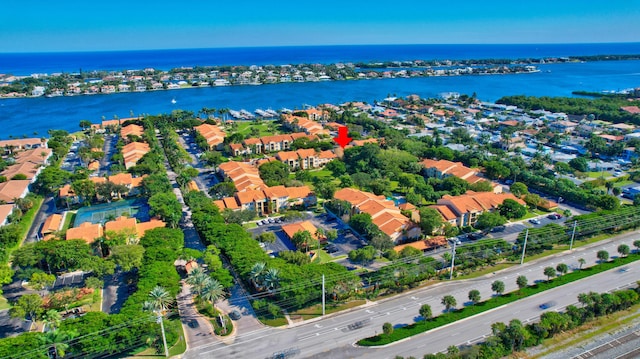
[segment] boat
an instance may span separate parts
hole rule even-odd
[[[229,110],[229,114],[233,117],[237,119],[241,119],[242,117],[242,116],[239,111],[233,110]]]
[[[277,117],[278,115],[279,114],[275,111],[271,109],[268,109],[265,111],[274,117]]]
[[[171,101],[172,104],[176,104],[177,102],[175,98],[174,97]]]
[[[253,119],[256,117],[248,111],[244,109],[241,109],[240,112],[241,116],[245,119]]]

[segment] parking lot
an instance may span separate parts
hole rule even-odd
[[[310,220],[317,228],[321,228],[326,231],[334,229],[338,232],[337,238],[332,242],[336,249],[329,254],[334,257],[345,256],[352,250],[362,247],[366,243],[355,236],[348,227],[339,220],[327,214],[315,215],[308,211],[305,218],[301,220]],[[278,223],[274,218],[272,223],[267,222],[265,225],[264,219],[259,221],[258,227],[249,230],[252,234],[254,238],[266,231],[273,232],[276,236],[276,241],[273,243],[265,243],[263,247],[267,252],[277,253],[284,250],[295,250],[295,247],[281,229],[282,224],[288,223],[284,221]],[[287,222],[290,223],[300,222],[297,220],[294,222]]]

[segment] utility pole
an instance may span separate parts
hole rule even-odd
[[[524,241],[522,254],[520,264],[522,265],[524,260],[526,248],[528,236],[529,229],[527,227],[525,234],[525,236]]]
[[[164,348],[165,353],[165,357],[169,357],[169,354],[166,339],[165,331],[162,318],[162,315],[160,311],[157,311],[157,321],[160,325],[161,326],[161,330]]]
[[[323,273],[322,278],[322,316],[325,316],[325,276]]]
[[[572,233],[571,237],[570,246],[570,250],[572,250],[574,240],[576,231],[577,224],[577,220],[574,220]]]
[[[456,246],[456,242],[454,241],[453,240],[452,258],[451,262],[450,277],[450,281],[452,278],[453,272],[455,260]]]

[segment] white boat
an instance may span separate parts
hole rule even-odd
[[[175,98],[174,97],[171,101],[172,104],[176,104],[177,102]]]
[[[243,109],[241,109],[240,112],[241,116],[246,119],[252,119],[256,117],[248,111]]]

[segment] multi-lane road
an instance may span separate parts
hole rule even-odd
[[[467,296],[470,289],[478,289],[484,299],[492,295],[491,282],[501,279],[506,285],[506,292],[516,290],[516,276],[525,275],[531,283],[538,280],[546,280],[542,268],[563,263],[577,269],[579,258],[585,258],[587,267],[596,263],[596,251],[603,249],[615,256],[618,244],[625,243],[629,245],[638,237],[637,231],[621,235],[609,240],[559,254],[472,280],[448,282],[404,293],[393,298],[369,303],[349,311],[305,322],[294,327],[284,328],[264,328],[250,332],[237,334],[232,345],[215,341],[196,347],[190,347],[182,358],[211,358],[215,357],[270,358],[275,354],[290,349],[296,349],[296,358],[322,357],[343,358],[391,358],[397,355],[420,357],[424,354],[444,351],[449,345],[457,345],[479,340],[490,332],[490,324],[497,321],[508,321],[515,318],[525,321],[536,318],[543,312],[538,306],[544,302],[555,301],[556,305],[546,310],[558,310],[571,303],[576,302],[577,293],[589,291],[607,291],[639,280],[640,264],[628,265],[629,271],[623,272],[615,270],[551,290],[506,306],[386,347],[377,349],[354,347],[353,343],[362,338],[380,333],[383,323],[390,322],[397,326],[412,323],[419,319],[418,310],[422,304],[430,304],[435,315],[445,309],[440,302],[444,295],[451,294],[456,298],[459,306],[468,301]],[[364,325],[356,330],[351,325],[358,322]]]

